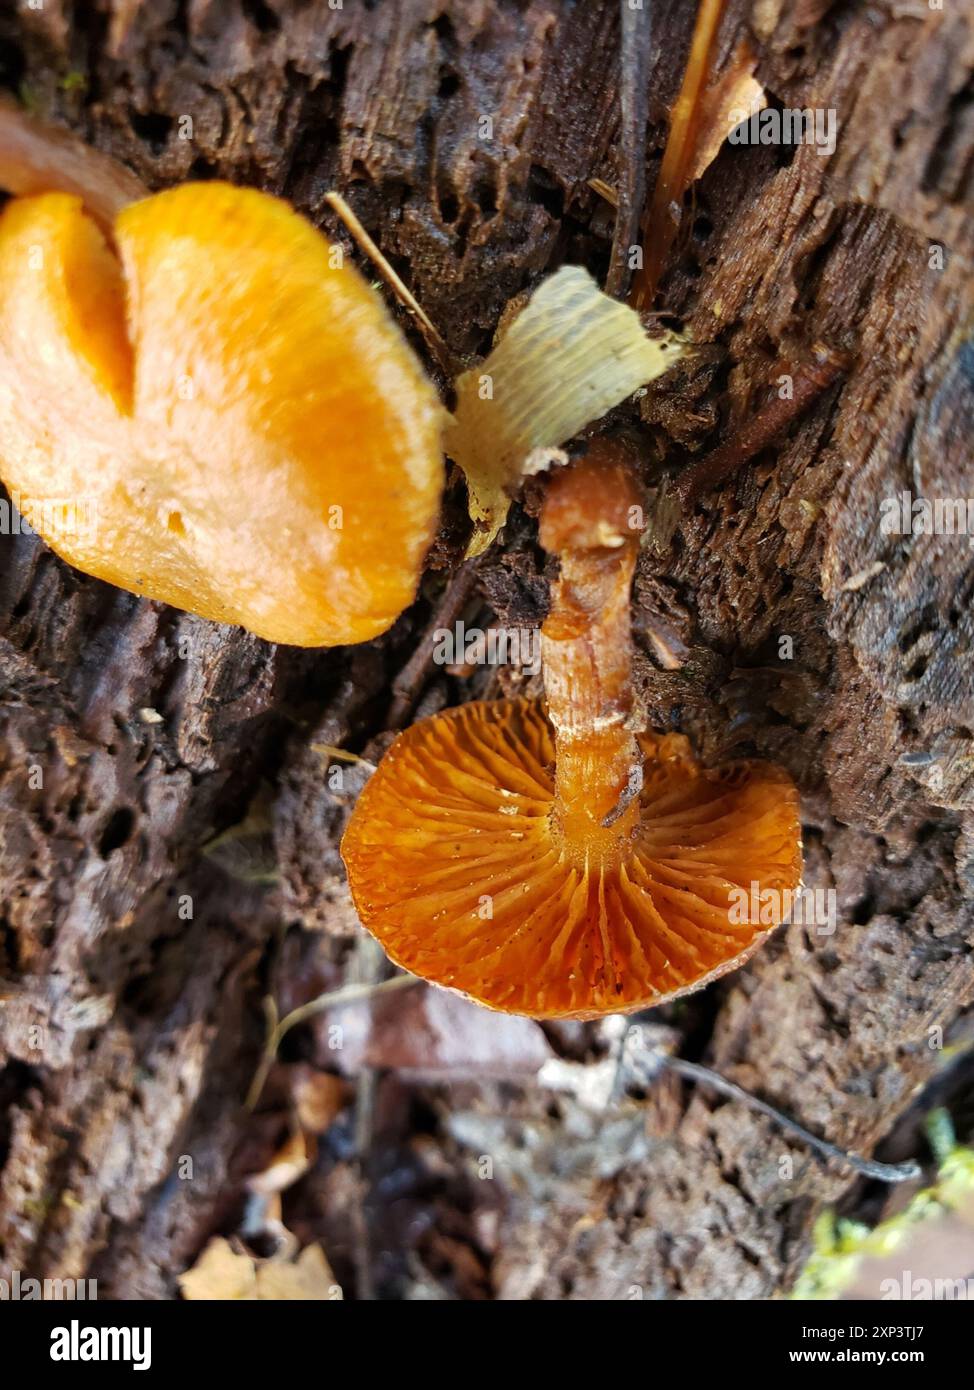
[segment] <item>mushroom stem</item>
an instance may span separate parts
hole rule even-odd
[[[540,539],[546,550],[560,557],[562,571],[552,587],[551,610],[542,630],[542,658],[549,719],[554,730],[556,751],[554,817],[567,850],[584,860],[595,850],[603,855],[628,837],[638,818],[638,788],[642,757],[633,729],[636,722],[631,680],[630,590],[639,548],[640,495],[619,443],[597,439],[584,459],[555,477],[548,491],[541,516]]]
[[[105,228],[111,229],[116,214],[129,204],[147,196],[147,190],[133,173],[112,158],[86,145],[67,130],[32,117],[7,98],[0,101],[0,187],[19,196],[57,191],[80,195],[87,210]]]

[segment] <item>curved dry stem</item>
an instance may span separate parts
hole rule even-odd
[[[920,1166],[914,1159],[895,1165],[867,1159],[843,1149],[813,1133],[794,1119],[712,1069],[680,1058],[660,1057],[661,1066],[687,1079],[711,1088],[727,1098],[741,1102],[751,1109],[767,1117],[786,1132],[794,1135],[826,1159],[833,1160],[850,1167],[860,1175],[891,1184],[916,1180],[923,1173]]]
[[[21,196],[57,191],[75,194],[81,198],[88,212],[106,229],[110,231],[117,213],[129,204],[147,196],[148,190],[132,172],[112,158],[90,147],[66,130],[30,115],[8,99],[0,101],[0,188]]]
[[[267,996],[263,1002],[267,1027],[264,1051],[245,1100],[245,1108],[251,1112],[257,1104],[284,1037],[292,1028],[333,1007],[370,1000],[375,997],[421,983],[418,977],[404,973],[384,981],[351,984],[322,994],[294,1009],[279,1020],[277,1006],[272,996]]]

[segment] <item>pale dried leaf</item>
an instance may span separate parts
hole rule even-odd
[[[258,1264],[256,1274],[257,1298],[262,1301],[333,1301],[341,1298],[341,1291],[328,1262],[320,1246],[314,1245],[305,1248],[294,1263],[271,1259]]]
[[[535,1021],[513,1015],[498,1015],[447,990],[416,988],[374,1000],[370,1009],[336,1010],[333,1016],[343,1021],[343,1047],[332,1054],[343,1071],[352,1076],[365,1066],[394,1070],[409,1078],[438,1081],[464,1081],[503,1080],[532,1077],[552,1054],[544,1033]]]
[[[215,1301],[252,1300],[257,1297],[257,1283],[254,1262],[251,1257],[235,1251],[224,1237],[215,1237],[209,1242],[192,1268],[179,1276],[178,1281],[183,1299],[190,1301]]]
[[[721,78],[707,91],[704,120],[698,132],[690,182],[699,179],[717,155],[733,129],[744,120],[767,107],[767,98],[763,87],[752,75],[757,60],[746,46],[742,46],[735,55]]]
[[[209,1242],[194,1267],[178,1278],[183,1298],[189,1301],[248,1301],[339,1300],[342,1293],[321,1247],[317,1245],[308,1246],[292,1261],[288,1245],[268,1259],[259,1259],[236,1249],[225,1238],[217,1237]]]
[[[458,377],[456,410],[446,435],[445,448],[467,477],[470,514],[477,526],[468,554],[477,555],[488,547],[505,521],[513,492],[523,477],[528,458],[536,469],[538,452],[560,447],[648,382],[664,373],[684,351],[682,341],[672,334],[650,339],[636,312],[604,295],[583,268],[566,266],[542,283],[484,363]]]

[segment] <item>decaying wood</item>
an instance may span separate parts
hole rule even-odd
[[[849,355],[850,371],[736,478],[697,500],[663,553],[643,555],[633,614],[663,615],[683,655],[676,669],[659,670],[647,641],[639,677],[652,722],[688,732],[705,758],[758,753],[786,764],[804,793],[808,885],[837,890],[838,928],[789,927],[741,973],[661,1019],[711,1064],[838,1144],[869,1154],[939,1067],[932,1028],[960,1037],[974,990],[974,552],[965,537],[882,535],[879,498],[973,495],[971,302],[974,37],[961,8],[733,0],[718,31],[718,66],[745,35],[759,57],[755,75],[779,106],[836,108],[837,149],[725,146],[701,180],[660,289],[709,358],[641,399],[648,481],[714,446],[758,412],[819,341]],[[361,649],[299,653],[138,600],[71,571],[31,536],[3,535],[0,574],[0,892],[0,1264],[39,1276],[97,1276],[103,1295],[167,1297],[212,1231],[233,1229],[258,1141],[242,1105],[263,1045],[262,997],[273,988],[282,1012],[341,982],[355,931],[336,847],[362,770],[329,787],[321,744],[381,754],[391,692],[463,551],[463,498],[453,487],[421,600],[387,637]],[[151,188],[213,175],[280,193],[353,251],[325,196],[338,187],[460,358],[486,351],[506,303],[566,260],[606,276],[615,214],[589,183],[618,187],[618,5],[534,0],[402,0],[332,9],[291,0],[197,0],[183,7],[116,0],[82,8],[51,1],[0,19],[0,80],[24,101],[123,161]],[[396,1168],[402,1220],[375,1208],[379,1295],[401,1295],[418,1239],[447,1290],[523,1297],[763,1297],[785,1288],[804,1259],[814,1214],[849,1187],[757,1116],[705,1094],[648,1105],[616,1165],[588,1168],[564,1200],[543,1173],[504,1166],[503,1124],[550,1125],[550,1096],[404,1089],[392,1075],[376,1098],[375,1164]],[[301,1236],[322,1241],[337,1271],[355,1267],[354,1237],[337,1216],[357,1179],[337,1140],[284,1212]],[[513,522],[479,578],[500,622],[538,624],[546,590],[530,526]],[[649,80],[649,187],[654,179],[689,39],[693,7],[656,0]],[[277,879],[233,871],[207,845],[259,805],[253,837]],[[484,689],[434,670],[417,696],[420,712]],[[485,1135],[498,1152],[494,1183],[470,1183],[470,1163]],[[309,1027],[298,1060],[330,1066],[325,1033]],[[433,1133],[414,1143],[408,1105],[427,1106]],[[584,1053],[585,1036],[565,1031],[555,1044]],[[474,1198],[488,1221],[462,1226]]]

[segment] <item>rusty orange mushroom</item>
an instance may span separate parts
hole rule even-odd
[[[126,589],[282,643],[312,646],[366,641],[386,630],[414,596],[436,522],[443,480],[442,411],[434,389],[377,295],[310,224],[275,197],[218,183],[190,184],[124,205],[117,188],[86,205],[78,193],[52,192],[12,199],[0,218],[0,475],[25,519],[73,566]],[[23,163],[34,182],[45,175],[33,146],[28,159],[6,128],[14,118],[6,113],[0,173],[10,183]]]
[[[785,771],[754,760],[708,769],[697,762],[684,736],[644,732],[631,684],[630,588],[640,540],[628,521],[640,495],[613,445],[597,443],[581,463],[553,478],[541,518],[541,542],[562,561],[542,639],[546,702],[523,699],[471,703],[418,723],[397,738],[360,796],[341,847],[358,915],[400,967],[495,1009],[538,1017],[588,1018],[652,1006],[702,986],[745,961],[768,933],[771,923],[750,921],[733,907],[746,898],[783,905],[772,917],[776,926],[801,878],[798,794]]]

